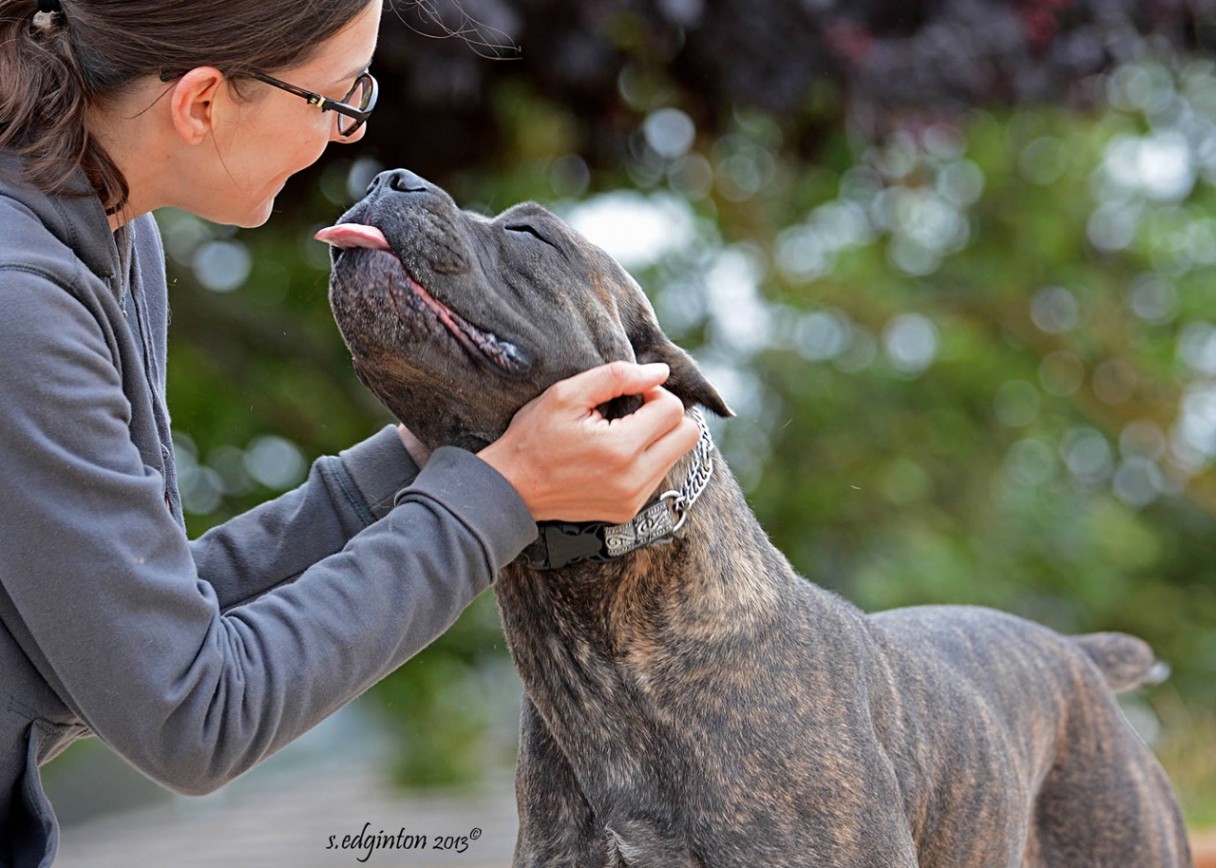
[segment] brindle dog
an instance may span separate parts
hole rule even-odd
[[[520,826],[515,865],[656,868],[795,866],[898,868],[909,866],[1104,866],[1166,868],[1191,864],[1178,805],[1160,765],[1123,719],[1112,692],[1152,680],[1156,662],[1145,643],[1116,633],[1067,638],[1034,623],[982,608],[933,606],[870,615],[801,578],[768,540],[720,456],[711,450],[714,474],[674,540],[603,562],[585,561],[545,572],[520,559],[500,574],[495,588],[509,645],[525,687],[517,786]],[[686,403],[730,414],[690,357],[665,338],[641,289],[615,262],[537,204],[518,205],[491,219],[460,210],[445,192],[406,171],[383,173],[338,227],[318,236],[334,245],[332,307],[362,381],[427,444],[479,448],[503,433],[516,410],[553,382],[609,360],[665,361],[672,368],[668,387]],[[681,487],[693,459],[685,457],[670,475],[671,488]]]

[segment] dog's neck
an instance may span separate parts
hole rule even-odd
[[[713,448],[714,473],[680,531],[669,544],[645,546],[628,555],[602,563],[586,562],[557,570],[536,570],[519,559],[500,573],[495,588],[508,645],[528,698],[542,718],[566,734],[572,754],[582,758],[575,773],[597,781],[597,773],[582,762],[596,763],[606,747],[586,724],[586,720],[612,720],[624,729],[645,732],[668,712],[660,687],[664,667],[697,665],[696,660],[729,660],[738,648],[762,647],[766,636],[778,635],[800,593],[809,587],[767,539],[721,455]],[[692,467],[692,455],[680,460],[665,482],[672,488],[680,485]]]

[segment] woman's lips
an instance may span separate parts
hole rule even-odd
[[[351,223],[343,223],[319,230],[313,237],[317,240],[342,249],[357,248],[363,248],[379,250],[391,250],[390,245],[382,232],[375,227],[367,225]]]

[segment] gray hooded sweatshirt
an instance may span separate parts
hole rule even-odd
[[[164,402],[167,292],[159,233],[149,214],[114,236],[97,197],[49,197],[14,180],[15,161],[0,160],[0,338],[0,866],[49,866],[58,843],[55,816],[41,789],[38,767],[83,735],[94,734],[146,775],[178,793],[206,794],[247,770],[381,679],[439,635],[538,532],[515,490],[471,452],[439,448],[418,473],[391,426],[337,456],[318,459],[304,485],[189,542],[184,530]]]

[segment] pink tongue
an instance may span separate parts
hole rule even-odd
[[[366,248],[382,250],[391,250],[390,246],[382,232],[373,226],[349,223],[344,223],[322,229],[314,235],[315,240],[340,248]]]

